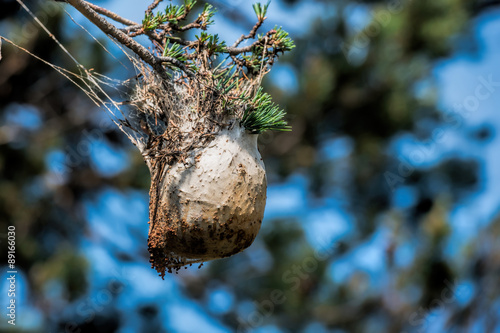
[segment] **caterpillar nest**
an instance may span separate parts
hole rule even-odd
[[[123,117],[113,118],[116,124],[140,150],[151,173],[148,247],[152,266],[162,277],[187,265],[227,257],[240,252],[252,244],[261,226],[266,200],[266,177],[264,165],[257,147],[258,134],[267,130],[290,130],[284,118],[285,114],[260,87],[263,76],[268,73],[278,56],[294,48],[294,43],[283,29],[276,27],[264,34],[256,35],[265,20],[268,4],[253,4],[258,21],[247,35],[243,35],[229,47],[215,35],[205,32],[212,23],[215,10],[210,4],[205,4],[202,11],[190,23],[186,22],[196,5],[196,0],[184,0],[182,5],[168,4],[164,10],[155,11],[161,1],[155,1],[146,9],[141,25],[91,3],[81,0],[66,0],[109,36],[136,54],[137,58],[129,57],[138,73],[136,80],[127,82],[132,84],[128,110],[119,109]],[[133,38],[142,35],[148,37],[153,45],[148,50]],[[201,30],[194,40],[183,40],[186,30]],[[108,22],[104,16],[127,27],[119,29]]]
[[[197,78],[175,82],[165,81],[145,66],[141,66],[141,78],[136,85],[132,103],[135,107],[127,117],[131,127],[140,129],[145,136],[138,142],[151,174],[149,235],[148,244],[152,266],[162,275],[167,271],[177,270],[184,265],[227,257],[243,250],[252,244],[260,228],[264,212],[266,197],[266,177],[264,165],[257,147],[257,134],[246,129],[240,120],[244,113],[243,106],[229,106],[224,100],[229,97],[216,89],[210,89]]]

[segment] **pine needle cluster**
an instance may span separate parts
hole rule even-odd
[[[200,13],[194,16],[194,20],[188,22],[197,4],[196,0],[186,0],[180,5],[170,4],[155,13],[151,6],[146,12],[140,27],[134,27],[128,30],[128,34],[132,36],[143,34],[147,35],[153,43],[160,62],[165,70],[165,74],[174,84],[186,86],[184,93],[188,93],[191,99],[197,101],[196,111],[200,114],[209,114],[215,122],[225,122],[235,120],[253,135],[268,130],[290,131],[285,118],[286,112],[273,102],[270,95],[262,91],[261,84],[263,76],[269,72],[276,59],[286,52],[292,50],[295,46],[288,33],[280,27],[276,27],[266,33],[256,34],[265,20],[269,4],[256,3],[252,6],[258,20],[248,35],[243,35],[230,46],[216,34],[212,34],[206,31],[214,22],[215,8],[209,4],[205,4]],[[192,41],[181,38],[184,32],[192,29],[201,30]],[[246,41],[247,46],[239,46]]]

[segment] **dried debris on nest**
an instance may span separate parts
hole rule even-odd
[[[155,0],[148,8],[140,25],[83,0],[66,0],[110,36],[133,51],[139,58],[132,60],[139,74],[132,90],[129,113],[120,122],[121,128],[141,152],[151,172],[150,205],[150,223],[148,245],[152,267],[162,276],[186,265],[229,256],[241,251],[251,244],[259,231],[264,211],[266,196],[266,179],[264,165],[257,148],[257,134],[267,130],[290,130],[283,118],[285,114],[260,87],[261,79],[271,68],[278,55],[292,49],[294,45],[286,32],[277,27],[259,36],[256,31],[263,25],[268,5],[254,4],[257,22],[248,35],[242,35],[231,47],[205,31],[213,22],[214,8],[206,3],[200,14],[190,23],[185,22],[196,4],[195,0],[185,0],[183,5],[169,5],[162,11],[153,12],[162,0]],[[152,41],[153,51],[148,50],[132,38],[145,34]],[[175,35],[193,29],[203,30],[191,42]],[[101,15],[107,16],[127,27],[119,29],[108,22]],[[248,46],[239,46],[245,41],[253,41]]]
[[[222,95],[217,91],[201,84],[197,78],[178,77],[176,80],[166,81],[151,69],[139,62],[135,66],[140,72],[139,78],[134,85],[130,103],[132,107],[127,118],[129,127],[142,134],[138,146],[149,166],[153,161],[165,163],[171,165],[179,159],[184,159],[188,153],[194,149],[206,146],[223,127],[227,127],[229,110],[224,108]],[[175,75],[179,73],[171,73]]]

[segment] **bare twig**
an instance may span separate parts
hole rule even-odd
[[[131,25],[125,28],[118,29],[121,31],[125,33],[128,33],[132,31],[138,30],[143,28],[143,26],[142,24],[139,24],[135,25]]]
[[[233,45],[234,46],[228,47],[226,48],[226,52],[227,52],[231,55],[237,55],[242,53],[251,52],[254,47],[260,44],[260,45],[264,45],[261,41],[266,40],[266,45],[267,43],[267,39],[272,35],[276,33],[276,31],[275,30],[271,30],[266,33],[265,37],[260,40],[256,40],[255,42],[250,45],[243,47],[238,48]],[[247,36],[243,36],[246,40],[248,35]]]
[[[159,3],[163,1],[164,0],[156,0],[150,5],[149,5],[146,11],[147,16],[148,15],[152,14],[152,12],[159,4]]]
[[[103,15],[125,25],[132,26],[142,26],[135,22],[117,15],[117,14],[106,9],[91,3],[87,2],[86,2],[89,6],[90,7],[98,13]]]
[[[263,23],[265,19],[266,18],[263,19],[258,21],[254,26],[248,35],[241,35],[239,39],[235,41],[235,43],[230,47],[235,48],[241,43],[241,42],[247,39],[253,39],[255,36],[257,31]]]
[[[238,48],[232,47],[228,47],[225,49],[227,53],[228,53],[231,55],[237,55],[242,53],[251,52],[253,48],[261,43],[260,41],[256,41],[250,45],[243,47]]]
[[[185,25],[187,26],[179,27],[175,27],[174,29],[178,31],[186,31],[195,28],[200,28],[201,26],[201,24],[194,22],[192,23]]]
[[[152,42],[155,42],[162,43],[164,38],[164,31],[157,33],[156,31],[150,30],[145,30],[144,31],[142,23],[137,25],[129,26],[125,28],[117,29],[127,34],[128,34],[129,37],[136,37],[143,34],[147,35]]]
[[[179,37],[170,36],[166,38],[170,39],[169,40],[184,46],[191,46],[195,44],[196,43],[191,41],[185,40]]]

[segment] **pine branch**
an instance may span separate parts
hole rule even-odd
[[[80,0],[66,0],[70,4],[106,34],[111,36],[138,55],[141,59],[151,66],[163,77],[168,78],[167,74],[161,64],[156,57],[143,46],[121,31],[114,26],[92,9],[86,1]]]
[[[171,72],[182,71],[181,76],[174,80],[186,85],[187,76],[202,84],[203,93],[213,97],[217,95],[224,110],[234,110],[245,105],[240,124],[250,132],[256,134],[268,130],[286,131],[291,129],[284,119],[285,112],[272,102],[271,97],[259,88],[262,77],[268,72],[279,55],[296,47],[288,34],[281,28],[276,27],[266,33],[257,36],[257,31],[263,24],[269,3],[265,5],[258,3],[253,5],[258,20],[247,35],[243,34],[232,46],[227,46],[225,42],[219,40],[219,36],[205,32],[206,28],[213,23],[212,18],[217,10],[207,3],[194,22],[184,24],[187,14],[194,6],[196,0],[185,0],[183,5],[168,5],[164,11],[152,12],[162,0],[155,0],[147,9],[141,24],[126,19],[108,10],[82,0],[65,0],[69,3],[105,33],[132,51],[166,81],[172,81]],[[191,29],[198,29],[202,30],[195,40],[186,40],[173,34]],[[154,46],[156,53],[151,52],[132,38],[140,35],[147,35]],[[106,20],[104,16],[127,26],[120,29]],[[219,56],[225,56],[233,60],[228,64],[215,59]],[[255,40],[250,45],[239,47],[242,42],[250,39]]]

